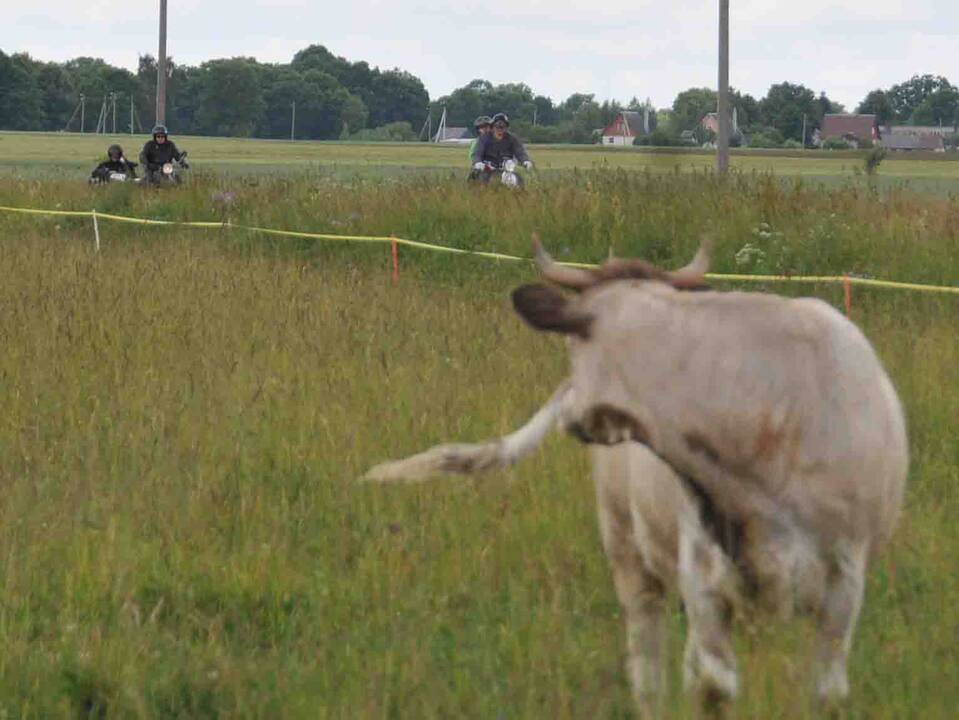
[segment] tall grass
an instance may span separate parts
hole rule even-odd
[[[102,225],[103,250],[93,253],[89,221],[0,219],[0,553],[0,712],[10,717],[627,717],[633,710],[622,671],[622,622],[597,532],[587,462],[581,447],[559,436],[514,470],[475,480],[383,489],[354,482],[370,464],[449,439],[479,439],[511,430],[544,400],[564,373],[561,343],[529,332],[509,310],[507,291],[532,272],[527,266],[403,251],[400,285],[392,287],[385,247],[275,240],[240,234]],[[522,195],[468,193],[440,182],[328,184],[263,180],[241,187],[228,211],[215,204],[216,180],[167,194],[108,187],[96,193],[56,183],[0,183],[0,201],[195,219],[227,212],[235,222],[319,230],[399,234],[466,247],[524,252],[534,226],[562,257],[598,261],[612,248],[674,266],[686,260],[703,231],[717,235],[719,269],[859,272],[911,280],[957,283],[957,206],[902,193],[884,198],[854,187],[831,195],[747,176],[723,186],[704,176],[576,175]],[[907,408],[913,460],[906,513],[891,549],[873,570],[851,666],[854,694],[844,714],[857,718],[950,718],[959,704],[959,576],[958,563],[959,367],[955,299],[857,289],[853,311],[891,372]],[[801,652],[808,644],[808,625],[740,637],[744,691],[737,710],[744,717],[813,717]],[[678,612],[671,620],[671,646],[678,655],[685,627]],[[735,256],[749,242],[760,251],[738,266]],[[675,715],[688,710],[677,690],[669,701]],[[835,288],[810,288],[838,304]]]

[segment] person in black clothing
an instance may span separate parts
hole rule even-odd
[[[498,113],[492,117],[492,130],[479,138],[472,155],[473,169],[471,177],[484,179],[488,180],[490,174],[485,172],[487,162],[497,168],[501,168],[504,160],[508,158],[513,158],[524,165],[528,170],[532,168],[532,163],[521,141],[514,135],[508,132],[509,120],[507,115],[503,113]]]
[[[108,148],[108,159],[100,163],[91,173],[90,182],[95,183],[101,183],[109,181],[111,173],[122,173],[129,179],[137,178],[135,168],[138,164],[129,161],[124,157],[122,148],[118,145],[114,144]]]
[[[140,154],[140,162],[145,166],[145,174],[144,178],[148,183],[157,182],[164,164],[175,161],[180,162],[183,167],[188,167],[185,161],[181,159],[185,153],[181,153],[176,146],[168,137],[167,127],[158,124],[153,130],[153,139],[145,144]]]

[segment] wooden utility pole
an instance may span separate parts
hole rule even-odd
[[[84,135],[85,129],[85,95],[81,93],[80,96],[80,105],[81,125],[80,132]]]
[[[718,119],[719,128],[717,146],[717,169],[720,174],[726,174],[729,166],[729,148],[730,126],[729,93],[729,0],[720,0],[719,9],[719,74]]]
[[[296,102],[294,99],[292,102],[291,127],[291,133],[290,137],[291,141],[295,141],[295,129],[296,107]]]
[[[158,68],[156,100],[156,124],[161,125],[165,124],[166,95],[167,65],[166,43],[167,35],[167,0],[160,0],[159,37]]]

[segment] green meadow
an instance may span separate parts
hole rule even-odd
[[[532,265],[400,248],[400,281],[393,285],[388,245],[269,237],[235,229],[194,229],[100,223],[101,248],[95,252],[90,219],[0,214],[0,718],[628,718],[634,711],[622,665],[625,647],[620,611],[599,539],[586,451],[561,435],[510,471],[411,486],[370,486],[357,480],[370,465],[450,440],[471,441],[501,435],[523,423],[565,375],[563,342],[528,330],[510,309],[509,290],[535,277]],[[87,188],[83,177],[110,138],[1,134],[0,205],[101,211],[157,219],[230,221],[236,224],[349,235],[396,235],[425,242],[528,256],[533,229],[559,259],[597,262],[609,255],[640,256],[667,267],[685,264],[705,232],[716,239],[716,272],[832,275],[845,272],[893,280],[959,285],[959,167],[949,160],[887,159],[876,181],[856,172],[862,157],[736,155],[731,178],[716,179],[707,155],[533,147],[541,171],[522,194],[464,186],[465,148],[183,139],[195,169],[188,184],[168,192],[129,186]],[[889,369],[907,412],[912,457],[902,522],[888,550],[872,569],[850,666],[852,697],[836,714],[844,718],[954,718],[959,704],[959,344],[956,321],[959,297],[856,287],[851,310]],[[734,709],[743,718],[815,718],[806,661],[811,625],[800,621],[739,633],[743,692]],[[685,622],[677,606],[671,620],[671,718],[691,715],[679,681]],[[717,288],[816,295],[841,308],[843,290],[833,285],[721,284]]]

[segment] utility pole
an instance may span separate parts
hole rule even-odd
[[[160,0],[159,37],[158,70],[156,100],[156,124],[161,125],[165,124],[166,94],[167,68],[166,42],[167,34],[167,0]]]
[[[802,149],[806,149],[807,116],[805,112],[803,115],[802,138]]]
[[[729,162],[729,137],[730,133],[729,100],[729,0],[719,0],[719,86],[718,109],[719,133],[717,145],[717,170],[723,176],[728,172]]]
[[[534,128],[537,124],[537,112],[538,108],[534,104],[533,121]]]
[[[133,136],[134,134],[134,98],[131,92],[130,103],[130,135]]]
[[[116,114],[117,108],[116,106],[117,96],[116,92],[112,92],[112,110],[113,126],[112,130],[113,134],[116,134]]]
[[[291,142],[295,140],[295,129],[296,107],[296,102],[294,99],[292,102],[291,129],[291,134],[290,136]]]
[[[80,104],[81,124],[81,128],[80,130],[81,134],[85,134],[85,95],[81,93],[80,96]]]

